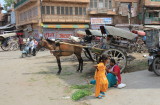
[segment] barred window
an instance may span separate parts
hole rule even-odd
[[[83,8],[83,15],[86,15],[86,8]]]
[[[73,8],[71,7],[69,7],[69,13],[70,11],[69,15],[73,15]]]
[[[105,8],[108,8],[108,0],[105,0]]]
[[[79,15],[82,15],[82,7],[79,7]]]
[[[49,16],[50,12],[50,6],[46,6],[46,14],[48,14]]]
[[[78,7],[75,7],[75,15],[76,15],[80,14],[78,12]]]
[[[54,11],[54,6],[51,6],[51,14],[54,15],[55,14]]]
[[[41,14],[45,14],[45,6],[42,6],[41,12],[43,13]]]
[[[57,10],[57,15],[60,15],[60,7],[58,5]]]
[[[65,14],[68,15],[69,13],[68,14],[69,10],[68,12],[68,7],[65,7]]]
[[[61,7],[61,15],[64,15],[64,7]]]

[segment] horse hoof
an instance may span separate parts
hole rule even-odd
[[[75,71],[78,73],[79,71],[80,70]]]
[[[60,75],[60,73],[57,73],[57,75]]]

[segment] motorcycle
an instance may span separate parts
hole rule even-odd
[[[32,52],[30,48],[29,47],[29,46],[26,45],[23,50],[22,53],[21,57],[24,58],[30,55],[35,56],[36,56],[36,48],[33,48]]]
[[[149,53],[148,59],[148,63],[149,67],[148,70],[155,73],[157,76],[160,76],[160,49],[152,49]]]

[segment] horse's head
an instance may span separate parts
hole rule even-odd
[[[43,39],[41,39],[38,44],[36,48],[37,52],[38,51],[43,47],[47,48],[46,47],[47,45],[47,41]]]

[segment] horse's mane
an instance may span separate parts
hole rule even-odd
[[[50,44],[52,44],[56,41],[53,41],[47,38],[46,41]]]

